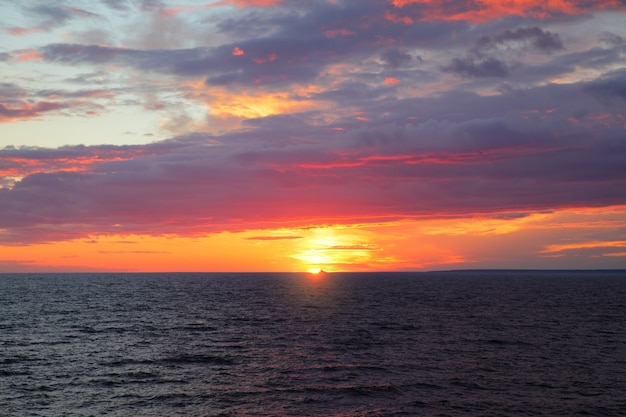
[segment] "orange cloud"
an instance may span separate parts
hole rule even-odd
[[[306,110],[322,106],[318,103],[310,102],[292,99],[289,93],[259,93],[255,94],[251,92],[236,94],[221,88],[216,88],[208,92],[213,98],[207,105],[214,116],[221,117],[250,118],[255,118]]]
[[[420,11],[420,20],[468,21],[478,23],[509,16],[520,16],[538,18],[546,18],[562,14],[571,15],[582,14],[591,10],[607,9],[620,7],[621,3],[619,0],[591,0],[587,1],[573,0],[509,0],[505,1],[495,0],[478,0],[471,2],[452,0],[391,0],[391,4],[397,8],[404,8],[411,5],[418,5],[424,7]],[[387,20],[406,23],[410,17],[401,17],[388,12]]]
[[[384,84],[389,85],[395,85],[400,84],[401,81],[393,77],[392,77],[385,78],[384,83]]]
[[[540,253],[546,253],[561,252],[569,250],[583,249],[600,248],[626,248],[626,241],[589,241],[591,242],[586,242],[563,244],[559,244],[549,245]]]
[[[232,53],[233,56],[243,56],[245,53],[242,49],[238,47],[234,47]]]

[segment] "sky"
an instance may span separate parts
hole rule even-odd
[[[0,272],[90,271],[412,271],[486,268],[543,269],[626,269],[626,0],[187,0],[60,0],[53,2],[0,0]]]

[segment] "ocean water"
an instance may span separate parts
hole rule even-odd
[[[626,416],[626,273],[585,272],[500,272],[340,274],[85,274],[0,274],[0,416],[338,416]]]

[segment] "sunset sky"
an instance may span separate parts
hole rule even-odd
[[[0,1],[0,272],[47,271],[352,271],[496,268],[626,268],[626,0],[239,0],[194,1],[124,0]]]

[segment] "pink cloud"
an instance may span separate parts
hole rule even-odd
[[[10,123],[22,119],[28,119],[37,117],[45,113],[66,108],[68,104],[62,103],[45,101],[41,101],[36,103],[24,102],[20,102],[19,104],[13,103],[0,102],[0,123]]]
[[[473,2],[468,2],[464,0],[390,0],[391,4],[399,9],[407,9],[411,6],[421,6],[412,16],[403,16],[388,12],[387,20],[409,24],[415,19],[422,20],[467,21],[480,23],[509,16],[520,16],[536,18],[546,18],[561,15],[574,15],[586,13],[594,10],[598,10],[624,7],[620,0],[592,0],[584,2],[573,0],[547,1],[539,0],[512,0],[505,2],[498,0],[477,0]]]
[[[36,33],[38,33],[46,31],[46,29],[42,27],[32,27],[28,28],[20,27],[13,27],[7,31],[10,35],[15,36],[24,36]]]
[[[401,16],[398,14],[393,13],[389,11],[386,11],[385,15],[385,19],[392,22],[397,23],[402,23],[406,25],[410,25],[414,22],[413,18],[412,18],[408,16]]]
[[[269,55],[265,58],[254,58],[253,61],[257,64],[262,64],[275,61],[278,59],[278,55],[274,53]]]

